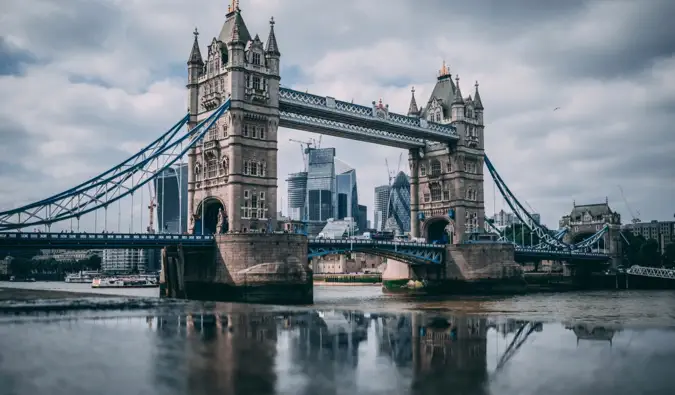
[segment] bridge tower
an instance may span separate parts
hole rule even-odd
[[[574,201],[572,210],[569,215],[563,216],[559,222],[560,228],[567,227],[569,230],[562,241],[572,244],[577,243],[591,236],[602,229],[605,225],[609,225],[609,230],[598,242],[597,247],[603,251],[607,251],[612,258],[612,266],[615,267],[620,265],[622,261],[622,241],[620,233],[621,229],[621,217],[619,213],[612,210],[608,203],[608,199],[603,203],[578,205]]]
[[[418,110],[413,90],[408,116],[418,116],[426,121],[454,125],[460,138],[456,143],[428,143],[424,149],[409,151],[409,160],[411,171],[411,234],[415,237],[423,237],[430,241],[443,240],[456,244],[465,239],[466,234],[482,229],[484,214],[483,172],[484,140],[484,129],[483,106],[476,81],[474,96],[462,97],[459,76],[455,76],[454,81],[445,61],[439,72],[436,84],[426,105]]]
[[[265,44],[258,35],[251,36],[242,17],[237,1],[232,2],[220,32],[209,44],[206,58],[202,60],[196,31],[192,50],[188,62],[188,80],[190,127],[205,119],[227,99],[231,99],[230,110],[220,118],[206,135],[189,153],[188,202],[190,234],[202,234],[225,233],[229,231],[272,230],[276,229],[277,175],[277,130],[279,122],[278,97],[280,78],[280,54],[274,30],[274,20],[270,19],[270,30]]]

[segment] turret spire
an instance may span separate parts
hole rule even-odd
[[[453,101],[452,104],[464,104],[464,101],[461,92],[459,82],[459,75],[457,75],[455,79],[456,83],[455,96]]]
[[[415,90],[414,85],[411,90],[411,99],[407,116],[414,116],[418,115],[419,111],[417,105],[415,97]]]
[[[475,109],[480,110],[484,110],[483,106],[478,89],[479,85],[478,81],[476,81],[475,84],[475,91],[474,98],[473,100]]]
[[[188,61],[188,65],[198,65],[203,66],[204,64],[200,51],[198,40],[199,33],[196,27],[193,33],[194,35],[194,40],[193,45]]]
[[[273,17],[271,17],[270,22],[270,30],[269,35],[267,41],[265,50],[267,54],[272,55],[280,56],[280,54],[275,34],[274,29],[275,22]]]

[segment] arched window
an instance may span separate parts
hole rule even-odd
[[[206,173],[207,171],[206,177],[208,178],[212,178],[217,176],[217,173],[218,165],[216,156],[212,153],[210,153],[206,155]]]
[[[432,184],[430,187],[431,201],[441,201],[442,197],[441,185],[437,184]]]
[[[435,159],[434,158],[431,162],[431,175],[434,176],[439,176],[441,173],[441,165],[439,160]]]

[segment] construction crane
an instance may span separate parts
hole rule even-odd
[[[393,182],[400,171],[402,158],[403,153],[401,153],[399,157],[398,166],[397,165],[397,170],[394,172],[391,171],[388,164],[388,161],[385,157],[385,164],[387,169],[388,179],[388,183],[390,187],[392,186]]]
[[[623,188],[619,185],[618,185],[622,198],[632,218],[631,221],[634,224],[641,222],[639,218],[640,214],[640,213],[637,209],[634,213],[629,204],[624,194]]]
[[[310,139],[309,141],[302,141],[293,139],[289,139],[290,142],[294,142],[300,144],[301,146],[301,152],[304,164],[304,171],[306,172],[308,169],[308,156],[310,148],[312,148],[315,144],[315,143],[314,139]]]
[[[155,195],[154,197],[153,193],[152,188],[150,183],[147,183],[150,195],[150,201],[148,206],[147,207],[149,211],[149,224],[147,228],[147,233],[154,233],[154,211],[155,207],[157,207]]]

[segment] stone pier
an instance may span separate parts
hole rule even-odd
[[[514,259],[514,246],[507,244],[456,244],[447,246],[445,264],[441,265],[430,264],[426,265],[411,266],[403,262],[388,259],[386,268],[383,274],[383,288],[385,292],[441,293],[447,294],[502,293],[520,292],[525,289],[522,267]]]
[[[160,280],[162,296],[169,297],[180,297],[193,300],[201,300],[285,304],[309,304],[313,302],[313,292],[312,273],[308,263],[307,252],[307,239],[305,235],[269,233],[233,233],[216,236],[216,247],[207,251],[163,251],[163,275]]]

